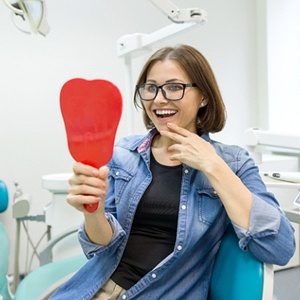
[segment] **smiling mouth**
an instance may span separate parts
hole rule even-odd
[[[170,117],[176,114],[178,112],[175,110],[155,110],[155,113],[157,117],[162,118]]]

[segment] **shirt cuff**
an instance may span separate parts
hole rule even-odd
[[[85,230],[84,221],[80,226],[78,232],[78,238],[82,248],[86,256],[89,258],[93,257],[95,253],[101,251],[101,249],[104,249],[115,243],[120,237],[124,235],[124,231],[119,223],[112,214],[108,213],[105,213],[106,217],[112,229],[113,235],[111,240],[108,246],[104,246],[96,244],[90,241],[90,240]]]
[[[281,219],[280,212],[275,207],[264,201],[257,196],[253,194],[253,200],[251,209],[249,230],[247,230],[233,223],[232,223],[235,231],[239,239],[239,244],[241,249],[246,250],[247,246],[249,242],[253,237],[258,238],[267,236],[277,234],[280,226]]]

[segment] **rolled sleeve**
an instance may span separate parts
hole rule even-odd
[[[260,198],[253,194],[253,199],[250,218],[250,223],[249,230],[246,230],[233,223],[233,226],[237,235],[239,239],[239,244],[241,249],[246,250],[249,242],[253,237],[258,238],[277,234],[279,230],[281,219],[280,212],[273,206],[266,202],[261,200]]]
[[[119,223],[112,214],[108,213],[106,213],[106,217],[112,229],[113,235],[109,245],[105,246],[99,245],[91,242],[85,230],[84,221],[80,226],[78,232],[78,238],[82,248],[87,258],[91,258],[92,257],[98,252],[103,251],[108,248],[117,243],[125,234],[125,233],[123,229]]]

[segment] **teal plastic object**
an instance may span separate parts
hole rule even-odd
[[[59,260],[42,266],[29,273],[20,283],[17,288],[15,295],[14,300],[38,300],[50,287],[54,285],[62,279],[67,276],[77,271],[87,262],[87,258],[82,254],[82,255],[75,256]]]
[[[0,274],[0,294],[2,298],[0,296],[0,299],[6,300],[10,300],[12,299],[9,291],[8,285],[8,281],[6,276],[8,271],[9,255],[9,250],[10,246],[9,243],[9,239],[6,231],[1,222],[0,223]]]
[[[263,293],[264,269],[264,264],[255,258],[250,251],[242,251],[238,245],[238,239],[231,224],[225,234],[218,253],[215,263],[212,276],[210,288],[210,295],[209,299],[214,300],[261,300]]]
[[[4,212],[7,209],[9,200],[7,187],[5,183],[1,180],[0,181],[0,213]]]

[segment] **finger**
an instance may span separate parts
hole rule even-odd
[[[99,170],[99,178],[103,179],[107,179],[109,172],[109,168],[106,166],[102,166]]]
[[[164,130],[160,131],[160,134],[169,138],[178,143],[183,143],[186,138],[190,136],[191,136],[192,133],[189,131],[172,123],[167,123],[168,127],[170,130],[171,131]]]
[[[91,176],[98,177],[99,175],[99,171],[98,169],[88,165],[82,164],[84,163],[76,162],[73,167],[73,170],[74,174],[82,174],[87,176]]]
[[[105,182],[101,181],[100,181],[93,185],[87,184],[80,184],[72,185],[69,189],[69,194],[74,195],[89,195],[97,197],[103,197],[106,195],[107,185]]]
[[[82,211],[84,211],[84,209],[83,205],[86,204],[91,204],[98,203],[101,199],[102,198],[92,196],[90,195],[82,196],[84,195],[71,195],[69,194],[66,199],[69,204],[73,206]]]
[[[167,123],[167,126],[171,131],[176,133],[182,136],[186,137],[190,135],[190,131],[177,125],[173,123]]]
[[[102,167],[98,170],[90,166],[79,163],[76,163],[73,168],[74,173],[73,174],[69,179],[69,183],[71,186],[74,185],[85,184],[93,186],[97,186],[100,182],[96,179],[100,179],[106,182],[108,181],[108,178],[109,168],[105,166]]]
[[[103,180],[98,177],[88,176],[80,174],[72,174],[74,175],[69,178],[69,185],[72,186],[79,185],[96,186],[94,187],[99,186],[100,182],[105,180]]]
[[[166,131],[167,130],[163,130],[159,133],[163,136],[167,137],[172,140],[176,142],[177,143],[182,143],[184,138],[186,138],[174,132]]]

